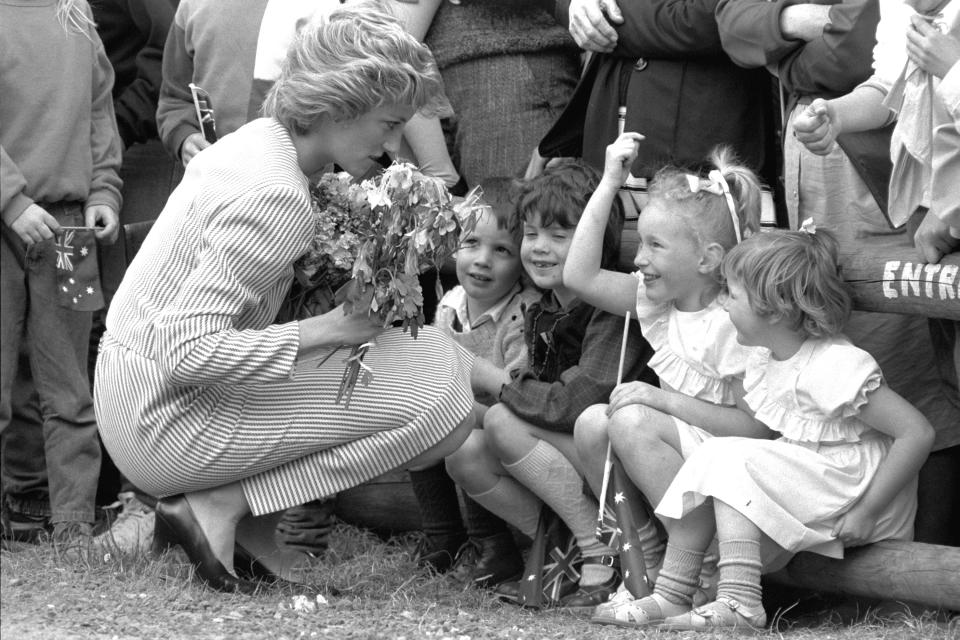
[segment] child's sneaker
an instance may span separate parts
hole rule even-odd
[[[93,544],[100,550],[107,552],[117,552],[129,555],[144,554],[149,553],[152,545],[155,525],[155,515],[153,510],[139,500],[133,492],[122,492],[118,494],[118,501],[108,508],[120,508],[120,512],[116,519],[106,531],[93,538]]]
[[[37,516],[10,510],[5,513],[2,536],[4,541],[20,542],[31,544],[36,544],[49,533],[50,529],[49,519],[45,516]]]
[[[91,549],[92,533],[92,527],[91,523],[70,521],[54,523],[51,539],[55,550],[62,559],[73,561],[84,559]]]

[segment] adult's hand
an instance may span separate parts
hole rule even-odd
[[[840,128],[836,111],[829,101],[817,98],[793,119],[794,136],[812,152],[819,155],[827,155],[832,149]]]
[[[624,19],[618,6],[616,0],[571,0],[568,11],[569,15],[569,32],[579,46],[585,50],[603,53],[609,53],[614,49],[617,43],[618,35],[611,23],[619,25],[623,23]]]
[[[914,235],[915,246],[919,253],[922,261],[934,264],[938,263],[943,256],[952,252],[960,245],[960,240],[953,238],[947,225],[932,211],[928,211]]]
[[[804,3],[787,6],[783,9],[780,15],[780,29],[784,37],[795,40],[812,41],[821,37],[826,26],[830,23],[829,14],[830,5]]]
[[[349,314],[345,313],[344,305],[340,305],[329,312],[299,321],[300,339],[299,355],[310,357],[312,350],[328,347],[337,347],[345,345],[358,345],[373,341],[384,329],[382,322],[376,314],[370,314],[366,311],[355,311]],[[356,305],[356,309],[364,305]]]
[[[180,153],[182,164],[186,167],[195,155],[212,144],[204,138],[202,133],[197,132],[189,135],[184,140],[182,144]]]
[[[35,203],[28,206],[12,223],[10,227],[20,238],[27,247],[54,237],[60,230],[60,226],[55,217]]]
[[[939,29],[921,16],[915,14],[910,18],[911,24],[907,31],[907,51],[909,58],[923,70],[938,78],[943,78],[960,59],[960,40],[948,33],[941,33]]]
[[[95,229],[95,235],[98,241],[104,244],[110,245],[114,243],[117,239],[119,231],[119,217],[117,212],[110,206],[103,204],[90,205],[85,208],[85,225]]]

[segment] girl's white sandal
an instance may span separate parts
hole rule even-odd
[[[720,596],[715,601],[696,608],[687,613],[666,618],[658,625],[659,629],[672,631],[695,630],[710,630],[720,628],[724,628],[755,633],[764,632],[767,620],[766,614],[762,607],[754,609],[749,609],[736,600],[725,596]]]
[[[667,618],[663,613],[664,607],[677,607],[656,593],[643,598],[627,600],[599,615],[595,615],[591,618],[591,622],[626,627],[645,627],[659,624]]]

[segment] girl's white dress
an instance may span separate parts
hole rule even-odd
[[[655,352],[648,364],[658,375],[663,386],[692,397],[723,406],[734,406],[736,399],[732,383],[744,378],[748,359],[753,349],[739,344],[736,330],[720,303],[715,299],[702,310],[691,312],[679,311],[673,303],[657,304],[649,300],[641,275],[637,271],[634,275],[638,280],[636,313],[643,335]],[[684,458],[688,457],[700,443],[711,436],[708,432],[674,417],[680,436]]]
[[[774,361],[768,349],[757,349],[749,361],[745,381],[745,399],[760,421],[783,435],[775,441],[733,437],[713,438],[703,443],[682,467],[656,509],[657,515],[679,519],[711,496],[731,506],[756,524],[775,544],[765,540],[762,548],[765,571],[780,569],[792,555],[804,549],[832,557],[843,557],[843,544],[830,534],[834,525],[866,491],[893,440],[857,418],[869,395],[884,382],[878,365],[869,354],[840,337],[830,339],[810,339],[787,361]],[[916,480],[906,485],[878,519],[869,541],[912,538],[916,503]]]

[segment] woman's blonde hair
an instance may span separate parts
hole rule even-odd
[[[354,119],[380,106],[391,104],[408,105],[425,112],[436,109],[443,99],[442,81],[430,50],[405,31],[398,20],[387,12],[381,2],[370,0],[340,7],[327,17],[309,23],[300,31],[282,65],[279,77],[266,98],[263,108],[264,115],[275,117],[290,130],[302,134],[308,132],[323,115],[337,121]]]
[[[728,251],[737,244],[738,240],[727,198],[723,193],[715,193],[699,186],[710,187],[710,180],[697,174],[691,179],[691,172],[677,167],[665,167],[656,174],[649,187],[650,200],[659,200],[683,219],[701,247],[715,242]],[[752,170],[738,161],[731,148],[719,145],[711,154],[709,162],[720,173],[733,200],[741,237],[746,239],[760,230],[761,188],[759,180]],[[719,268],[715,275],[719,278]]]
[[[813,234],[801,231],[772,230],[756,235],[733,248],[724,259],[721,269],[725,278],[739,283],[746,291],[751,308],[759,315],[766,317],[780,317],[789,321],[792,328],[809,336],[822,337],[832,336],[840,332],[848,319],[851,308],[851,297],[841,277],[838,262],[838,244],[834,236],[825,230],[818,230]]]

